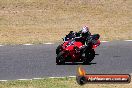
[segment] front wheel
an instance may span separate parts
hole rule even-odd
[[[95,53],[94,49],[90,49],[92,50],[87,50],[85,53],[85,57],[83,63],[90,63],[94,58],[95,57]]]
[[[62,45],[59,45],[56,50],[56,54],[58,55],[62,50],[62,48],[63,50]]]
[[[58,65],[65,64],[64,52],[61,52],[57,55],[56,60],[56,64]]]

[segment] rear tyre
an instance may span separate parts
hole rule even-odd
[[[59,45],[56,50],[56,54],[58,55],[62,50],[62,48],[63,50],[62,45]]]
[[[85,53],[85,57],[83,63],[85,64],[89,63],[93,60],[95,56],[95,52],[94,49],[90,49],[92,50],[87,50]]]
[[[61,52],[57,55],[56,60],[56,64],[58,65],[65,64],[64,52]]]

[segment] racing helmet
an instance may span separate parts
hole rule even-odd
[[[87,26],[84,26],[81,31],[82,36],[84,37],[88,35],[89,29]]]
[[[89,30],[90,29],[86,26],[84,26],[81,31],[83,32],[81,33],[87,33]]]

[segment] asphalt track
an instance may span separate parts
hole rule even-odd
[[[77,65],[56,65],[55,61],[56,56],[55,54],[55,50],[58,44],[46,44],[42,45],[33,45],[29,46],[23,45],[12,45],[0,46],[0,80],[6,80],[25,79],[35,78],[46,77],[57,77],[68,76],[72,76],[76,75]],[[96,56],[92,63],[88,65],[83,65],[84,69],[88,72],[87,73],[93,74],[92,73],[104,74],[117,73],[132,73],[132,42],[130,41],[114,41],[112,42],[107,42],[103,43],[95,50],[97,55]]]

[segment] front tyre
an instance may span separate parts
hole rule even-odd
[[[56,60],[56,64],[58,65],[65,64],[64,52],[61,52],[57,55]]]
[[[62,50],[62,48],[63,50],[62,45],[59,45],[56,50],[56,54],[58,55]]]

